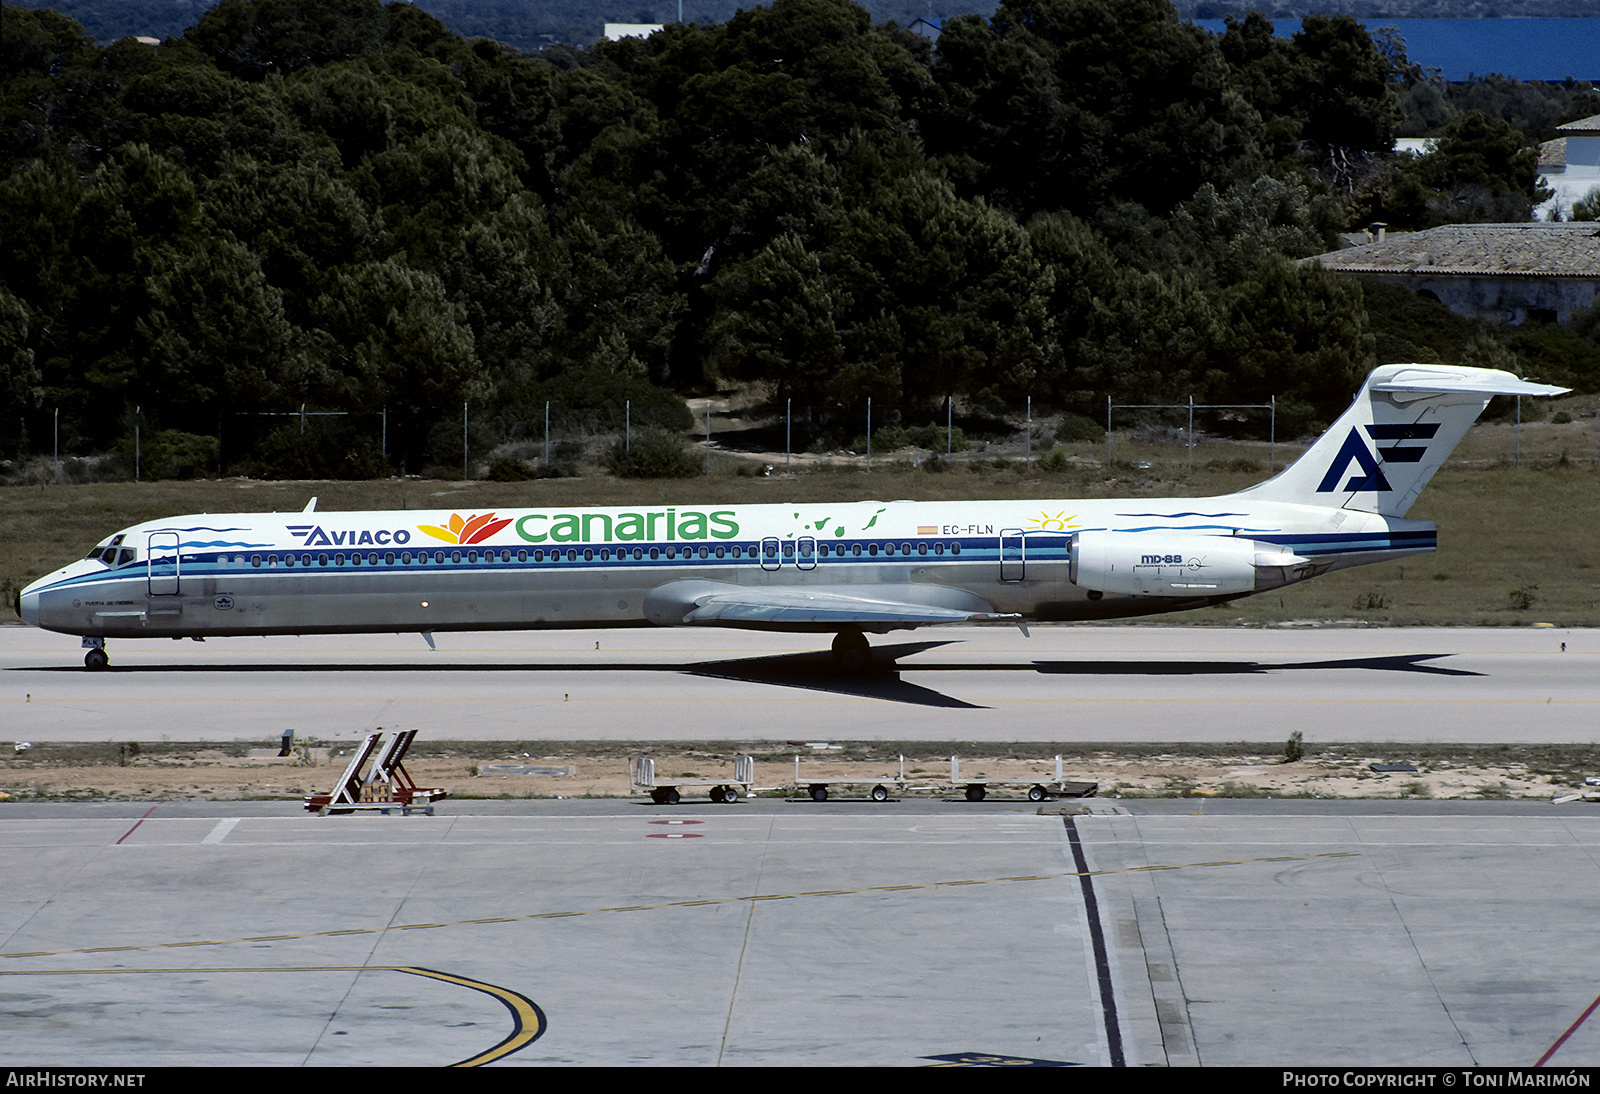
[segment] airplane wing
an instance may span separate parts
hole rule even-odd
[[[935,624],[1017,619],[1015,615],[998,614],[986,600],[964,591],[932,585],[878,583],[874,584],[795,586],[765,585],[749,586],[702,580],[679,580],[654,589],[645,600],[646,617],[659,625],[703,625],[742,626],[770,629],[823,630],[847,626],[879,631]]]

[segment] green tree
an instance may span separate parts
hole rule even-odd
[[[1386,212],[1391,224],[1419,228],[1451,223],[1527,221],[1533,206],[1551,195],[1538,185],[1538,150],[1502,119],[1471,110],[1454,118],[1444,129],[1433,151],[1404,163],[1398,168],[1388,196]]]

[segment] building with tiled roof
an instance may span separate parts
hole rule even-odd
[[[1574,311],[1600,302],[1600,222],[1450,225],[1413,233],[1391,234],[1369,243],[1306,260],[1333,271],[1399,283],[1415,292],[1439,300],[1460,315],[1517,325],[1530,319],[1566,323]]]

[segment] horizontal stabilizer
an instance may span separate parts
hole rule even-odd
[[[1553,396],[1565,393],[1571,389],[1524,381],[1509,373],[1497,370],[1460,368],[1454,369],[1443,366],[1398,366],[1398,370],[1389,377],[1371,385],[1372,392],[1411,393],[1421,395],[1444,394],[1464,394],[1490,397],[1498,395]]]

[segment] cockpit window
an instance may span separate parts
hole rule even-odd
[[[112,545],[106,546],[95,546],[84,558],[97,561],[109,566],[117,566],[126,565],[134,561],[136,556],[136,549],[129,547],[119,548],[114,544],[124,537],[118,536],[112,541]]]

